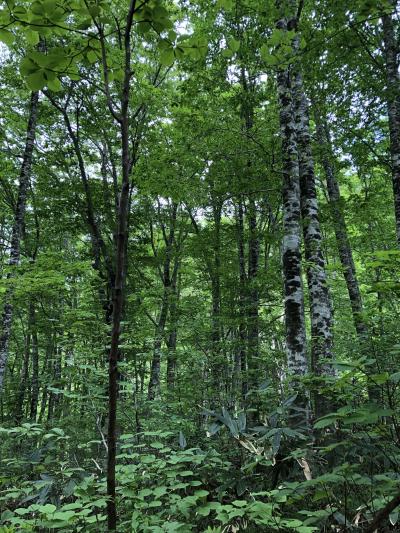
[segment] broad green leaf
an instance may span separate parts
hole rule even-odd
[[[224,49],[222,52],[222,56],[226,58],[230,58],[233,56],[234,52],[231,49],[227,48],[229,49]]]
[[[35,45],[39,43],[39,33],[35,31],[28,30],[25,34],[26,36],[27,42],[32,45]]]
[[[4,43],[9,46],[10,46],[13,44],[14,40],[14,35],[9,31],[4,29],[0,29],[0,41]]]
[[[50,90],[56,92],[61,90],[62,88],[62,86],[60,80],[57,78],[53,79],[55,80],[48,80],[48,81],[47,85]]]
[[[33,91],[37,91],[41,89],[45,86],[47,81],[44,76],[44,71],[42,70],[38,70],[38,71],[28,75],[26,78],[26,82],[29,89]]]
[[[230,38],[228,41],[228,46],[231,51],[236,52],[239,50],[240,46],[240,41],[239,41],[234,38]]]
[[[165,66],[170,66],[174,63],[175,59],[175,57],[173,48],[169,48],[162,51],[160,55],[160,63]]]

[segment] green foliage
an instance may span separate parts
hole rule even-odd
[[[119,531],[228,533],[233,531],[306,533],[364,529],[400,491],[399,262],[392,197],[387,77],[382,18],[392,12],[391,1],[305,2],[297,29],[278,30],[276,2],[221,0],[177,3],[151,0],[136,4],[130,36],[130,63],[126,69],[125,32],[128,2],[65,0],[9,1],[0,10],[1,65],[0,154],[0,297],[3,310],[11,303],[13,314],[6,373],[0,404],[0,531],[106,531],[107,496],[108,368],[118,229],[117,211],[123,174],[121,132],[127,123],[131,169],[125,297],[118,366],[116,487]],[[288,373],[285,352],[285,304],[282,292],[282,147],[276,73],[302,73],[310,118],[309,147],[315,172],[328,285],[334,308],[334,362],[322,360],[323,372],[315,366],[309,342],[308,358],[316,371],[294,381]],[[40,92],[32,165],[19,238],[20,256],[16,265],[9,261],[32,93]],[[352,251],[363,307],[355,312],[345,283],[349,265],[343,263],[337,236],[342,230]],[[302,257],[307,336],[312,341],[306,269],[314,264]],[[327,162],[340,187],[341,199],[330,200],[326,184]],[[399,526],[398,506],[381,522],[382,532]],[[318,139],[317,122],[324,119],[331,136],[327,146]],[[154,400],[148,393],[151,376],[158,382]],[[344,215],[345,227],[338,227],[338,214]],[[393,16],[396,37],[400,22]],[[120,118],[126,104],[127,122]],[[335,370],[326,376],[324,364]]]

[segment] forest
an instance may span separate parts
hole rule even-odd
[[[0,532],[255,533],[400,532],[400,4],[397,0],[0,0]]]

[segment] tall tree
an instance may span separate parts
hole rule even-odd
[[[304,239],[305,255],[310,306],[311,324],[311,365],[314,372],[318,375],[332,375],[334,371],[331,363],[332,359],[333,327],[332,306],[327,282],[326,267],[322,244],[322,236],[319,219],[319,214],[313,156],[311,148],[311,139],[308,104],[303,85],[303,78],[300,65],[296,65],[292,78],[293,105],[296,124],[297,148],[298,148],[300,181],[302,222]],[[299,12],[295,24],[299,23]],[[297,35],[295,39],[297,43],[299,39]]]
[[[7,278],[10,279],[15,275],[15,270],[20,261],[21,249],[21,240],[25,217],[28,192],[31,174],[32,160],[35,142],[39,100],[39,92],[35,91],[31,93],[29,107],[29,113],[25,145],[19,178],[19,183],[17,200],[16,204],[11,238],[9,264],[10,271]],[[7,364],[9,352],[9,343],[11,332],[13,316],[12,289],[10,286],[7,293],[1,320],[0,353],[0,392],[3,388],[4,376]]]
[[[293,112],[292,85],[292,78],[290,69],[288,65],[278,69],[277,82],[280,111],[280,117],[282,152],[283,200],[283,227],[282,260],[283,269],[287,360],[289,373],[295,378],[306,375],[308,371],[308,365],[306,353],[306,337],[304,307],[304,296],[302,278],[301,251],[301,201],[299,163],[297,141],[297,131],[295,119]],[[277,23],[277,29],[283,32],[289,31],[295,27],[297,22],[296,3],[291,0],[279,0],[278,5],[280,18]]]
[[[364,319],[363,312],[363,303],[351,247],[348,235],[347,227],[343,212],[337,173],[330,132],[327,123],[316,109],[314,114],[316,123],[318,143],[321,151],[321,157],[332,214],[332,218],[338,250],[352,310],[354,325],[358,335],[363,338],[367,335],[367,326]]]
[[[400,247],[400,85],[399,62],[399,48],[398,39],[396,35],[394,14],[397,10],[398,0],[391,0],[392,9],[390,13],[384,13],[382,17],[383,25],[383,36],[385,56],[385,62],[387,82],[386,92],[387,110],[389,122],[390,142],[391,166],[396,230],[398,244]]]

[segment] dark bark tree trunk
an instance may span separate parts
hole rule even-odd
[[[109,531],[115,531],[117,527],[116,486],[116,456],[117,434],[116,430],[118,389],[118,368],[119,346],[124,299],[124,294],[127,270],[126,258],[128,231],[131,162],[130,153],[129,120],[129,107],[130,87],[132,75],[131,64],[131,33],[136,5],[136,0],[131,0],[127,16],[124,37],[124,77],[121,100],[121,110],[118,116],[113,109],[112,102],[108,96],[108,71],[103,33],[101,31],[101,44],[103,57],[104,75],[107,91],[108,105],[111,113],[120,125],[122,156],[121,162],[122,172],[122,181],[117,214],[117,233],[115,241],[115,280],[112,292],[113,313],[112,318],[111,343],[109,358],[109,384],[107,451],[107,522]]]
[[[239,283],[238,300],[239,316],[238,339],[238,362],[237,367],[240,371],[241,391],[242,401],[244,401],[248,393],[248,389],[246,339],[246,296],[247,278],[245,264],[244,228],[243,200],[239,198],[236,214],[237,245],[238,251]]]
[[[308,106],[303,86],[302,75],[297,68],[292,77],[292,88],[294,112],[296,123],[299,164],[301,199],[301,208],[305,253],[311,319],[311,366],[316,375],[334,376],[335,372],[332,365],[333,325],[333,316],[331,299],[327,282],[326,265],[322,247],[322,236],[319,219],[319,212],[315,179],[313,155],[312,156]],[[322,404],[321,400],[315,403]]]
[[[30,305],[30,310],[32,333],[31,344],[32,355],[31,357],[32,363],[31,390],[30,415],[30,420],[36,421],[39,395],[39,359],[38,336],[36,326],[36,314],[35,307],[32,301]]]
[[[248,158],[245,165],[244,178],[246,187],[250,192],[248,200],[247,216],[248,228],[248,265],[246,305],[247,317],[247,356],[248,380],[250,388],[257,386],[258,377],[259,371],[257,363],[259,354],[259,293],[257,285],[257,279],[259,255],[259,238],[257,226],[257,213],[253,182],[252,161]],[[254,105],[252,92],[253,87],[247,76],[244,68],[242,66],[241,73],[241,80],[243,92],[242,110],[243,128],[246,134],[249,135],[254,125]]]
[[[14,270],[18,266],[20,259],[20,243],[24,224],[28,189],[30,180],[33,153],[35,141],[39,96],[39,92],[31,92],[30,107],[25,146],[19,179],[19,183],[18,194],[11,240],[9,264],[11,271],[8,275],[9,278],[14,275]],[[9,341],[11,333],[13,314],[12,296],[13,296],[11,287],[6,294],[4,307],[1,321],[0,354],[0,393],[3,388],[4,376],[7,364],[9,352]]]
[[[221,342],[222,335],[221,324],[221,229],[222,201],[218,198],[213,198],[212,206],[213,212],[214,231],[213,242],[213,262],[211,272],[212,320],[211,328],[212,354],[212,361],[211,365],[212,373],[212,379],[215,399],[220,398],[224,382],[225,371],[223,357]]]
[[[152,360],[150,373],[150,377],[148,389],[148,400],[154,400],[160,393],[160,377],[161,355],[161,350],[169,309],[171,294],[172,279],[177,273],[171,273],[171,265],[175,241],[175,230],[177,214],[177,204],[173,203],[171,212],[169,232],[167,236],[164,224],[162,224],[162,230],[165,243],[165,257],[161,279],[163,286],[163,294],[160,311],[156,326]],[[155,251],[155,246],[153,242],[153,248]],[[177,269],[177,263],[175,265]]]
[[[257,387],[259,371],[258,361],[259,353],[259,293],[257,285],[257,281],[259,254],[259,241],[257,225],[257,213],[254,198],[250,196],[248,207],[248,223],[249,229],[248,252],[248,275],[247,279],[248,293],[247,328],[248,346],[247,361],[250,387]]]
[[[91,239],[93,259],[93,268],[99,272],[103,278],[101,261],[103,260],[106,268],[107,274],[106,278],[108,286],[108,292],[111,292],[114,281],[114,269],[103,237],[101,233],[100,226],[95,214],[93,199],[89,179],[87,174],[84,159],[81,150],[78,134],[73,128],[66,107],[58,104],[51,94],[45,91],[47,97],[55,108],[60,112],[63,117],[75,154],[78,164],[80,174],[85,196],[86,208],[86,219],[90,233]],[[109,302],[105,302],[106,307]]]
[[[54,338],[54,334],[51,333],[47,343],[46,349],[45,356],[42,369],[42,381],[43,385],[40,409],[38,420],[41,423],[44,419],[48,397],[48,389],[47,384],[51,378],[51,360],[53,356],[53,352],[55,348]]]
[[[351,247],[348,235],[346,223],[342,210],[339,184],[337,178],[337,174],[329,129],[325,121],[321,119],[316,109],[314,114],[317,128],[317,140],[321,150],[321,160],[324,171],[333,223],[339,256],[349,296],[354,324],[357,333],[360,338],[366,338],[368,334],[368,329],[363,316],[363,303],[358,281]]]
[[[385,64],[387,80],[386,96],[388,117],[389,121],[390,147],[392,174],[392,180],[394,199],[394,205],[396,232],[398,246],[400,246],[400,85],[399,62],[399,45],[394,26],[394,19],[392,14],[386,14],[382,16],[383,26],[383,36],[385,51]],[[394,13],[397,8],[398,0],[392,0]]]
[[[153,355],[151,364],[149,384],[148,387],[148,399],[153,400],[160,396],[160,382],[161,360],[161,349],[164,336],[164,332],[167,320],[169,304],[169,295],[170,286],[169,283],[164,286],[164,291],[162,299],[161,307],[155,330],[155,336],[153,348]]]
[[[29,368],[29,362],[31,351],[31,334],[30,321],[28,317],[28,326],[27,331],[25,337],[25,346],[23,364],[21,371],[21,376],[20,380],[17,400],[15,410],[15,420],[17,425],[20,424],[23,417],[23,411],[26,389],[28,384]]]
[[[179,308],[178,310],[180,291],[180,285],[178,273],[179,267],[177,263],[179,258],[175,259],[174,273],[172,278],[171,289],[170,312],[170,325],[171,323],[167,344],[167,385],[170,390],[174,389],[176,377],[176,369],[177,361],[176,357],[177,337],[178,324]]]

